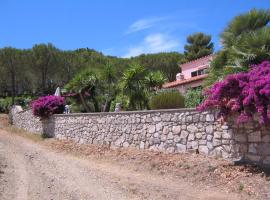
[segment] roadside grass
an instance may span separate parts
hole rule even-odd
[[[12,134],[14,134],[31,140],[35,142],[39,142],[44,141],[46,137],[42,136],[44,135],[38,134],[34,134],[24,130],[17,128],[14,126],[8,125],[10,126],[3,127],[2,129]]]

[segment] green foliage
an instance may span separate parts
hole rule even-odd
[[[237,73],[243,71],[247,71],[250,65],[260,63],[264,60],[270,60],[270,28],[268,24],[270,21],[270,10],[259,10],[253,9],[253,10],[235,17],[229,24],[221,35],[221,39],[223,48],[216,56],[214,60],[211,65],[211,69],[208,77],[206,81],[206,86],[211,86],[215,82],[221,80],[229,74],[233,73]]]
[[[160,71],[156,71],[154,72],[150,72],[146,75],[144,79],[145,79],[145,83],[144,83],[147,89],[151,91],[155,90],[156,89],[161,89],[162,85],[168,80],[164,77],[166,76],[161,72]]]
[[[186,92],[184,96],[185,98],[185,107],[188,108],[195,108],[199,105],[201,104],[204,99],[204,97],[203,93],[202,88],[199,88],[195,89],[190,89]]]
[[[98,79],[96,75],[93,71],[90,70],[86,70],[76,75],[65,87],[69,92],[82,93],[80,92],[90,91],[94,88],[97,83]]]
[[[165,53],[147,54],[143,54],[139,56],[131,58],[131,61],[135,62],[143,66],[150,71],[159,71],[163,73],[166,78],[170,81],[174,81],[177,73],[179,73],[179,68],[178,63],[181,63],[184,58],[184,55],[176,52],[171,52],[169,53]]]
[[[96,98],[96,89],[99,83],[98,77],[97,77],[95,73],[90,70],[87,70],[80,73],[73,78],[65,87],[66,90],[73,95],[80,99],[80,101],[84,108],[86,112],[90,112],[93,111],[97,112],[100,111],[99,108],[98,102]],[[90,100],[92,104],[93,102],[94,110],[90,107],[92,106],[90,104],[89,106]]]
[[[264,27],[255,31],[247,32],[242,33],[235,41],[233,45],[230,50],[231,55],[232,59],[233,60],[229,62],[235,63],[238,66],[242,65],[257,64],[261,62],[270,58],[270,27]]]
[[[187,37],[187,45],[185,45],[185,59],[186,61],[190,61],[209,55],[213,53],[213,44],[211,41],[211,36],[198,32],[200,33],[195,33]]]
[[[116,103],[120,103],[121,105],[122,110],[128,110],[129,108],[129,97],[125,95],[121,94],[120,94],[118,95],[117,95],[113,101],[112,101],[110,109],[110,112],[114,112],[115,110]]]
[[[225,29],[221,36],[224,47],[225,48],[229,48],[233,46],[235,41],[236,40],[238,36],[242,35],[244,33],[252,32],[264,27],[269,23],[270,19],[270,11],[268,10],[261,10],[253,9],[253,10],[235,17],[228,25]]]
[[[138,64],[134,63],[123,73],[123,75],[120,84],[120,88],[123,94],[124,94],[129,97],[130,109],[134,110],[138,109],[142,109],[146,107],[147,105],[147,98],[145,88],[145,84],[144,78],[146,74],[146,72],[145,68]]]
[[[8,113],[10,108],[12,105],[12,99],[10,98],[1,98],[0,101],[0,113]]]
[[[153,109],[166,109],[183,108],[184,106],[184,97],[177,91],[169,90],[171,91],[165,91],[159,92],[150,99],[150,108]]]
[[[166,80],[165,76],[160,71],[152,72],[148,72],[145,68],[138,64],[134,63],[133,63],[123,74],[122,78],[120,82],[120,87],[122,94],[128,97],[129,98],[128,103],[128,109],[134,110],[138,109],[142,110],[143,109],[148,109],[149,107],[148,103],[150,92],[154,91],[159,90]]]
[[[7,97],[5,98],[0,98],[0,113],[8,113],[9,111],[9,110],[13,104],[12,101],[12,97]],[[24,108],[28,108],[30,103],[33,98],[34,97],[26,96],[23,96],[19,97],[15,97],[14,101],[16,102],[13,102],[17,105],[19,105],[23,107]]]

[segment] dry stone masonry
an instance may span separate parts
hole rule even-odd
[[[32,132],[44,132],[48,135],[61,139],[72,140],[79,143],[86,143],[93,144],[108,145],[114,148],[121,147],[127,148],[127,147],[172,153],[193,152],[226,158],[241,158],[262,164],[270,165],[270,132],[267,128],[258,126],[258,124],[249,124],[239,127],[230,123],[222,123],[218,120],[215,112],[198,112],[193,109],[178,109],[174,110],[143,111],[129,112],[101,113],[53,115],[49,120],[42,122],[33,117],[30,111],[17,112],[13,110],[12,117],[14,125]]]
[[[23,129],[33,133],[41,133],[43,132],[43,128],[42,123],[39,119],[33,116],[32,111],[31,109],[25,110],[21,110],[23,109],[19,106],[16,106],[11,109],[10,115],[13,125],[21,129]]]

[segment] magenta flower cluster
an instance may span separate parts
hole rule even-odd
[[[198,107],[198,110],[205,110],[211,108],[215,108],[219,109],[221,117],[226,118],[232,114],[238,113],[237,124],[247,122],[253,119],[258,119],[261,125],[266,125],[270,126],[270,61],[265,61],[258,65],[251,66],[251,68],[248,72],[229,75],[222,81],[215,83],[209,90],[205,91],[207,97],[205,101]]]
[[[49,118],[51,115],[56,114],[61,114],[64,112],[65,106],[65,101],[64,97],[54,96],[43,96],[45,97],[41,97],[31,103],[31,105],[33,112],[34,116],[40,117],[42,119]]]

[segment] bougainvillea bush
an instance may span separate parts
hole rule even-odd
[[[206,96],[206,100],[197,108],[200,110],[205,110],[211,108],[216,108],[220,110],[220,116],[226,119],[229,116],[234,113],[239,113],[237,120],[237,124],[251,121],[257,114],[260,124],[270,126],[270,61],[265,61],[258,65],[251,66],[251,69],[247,72],[243,72],[236,74],[229,75],[222,81],[215,83],[210,89],[205,92]]]
[[[61,114],[64,112],[65,106],[65,101],[64,97],[54,96],[43,96],[45,97],[41,97],[36,100],[32,102],[31,106],[33,111],[34,116],[40,117],[41,119],[45,119],[50,117],[51,115],[56,114]]]

